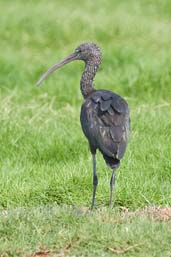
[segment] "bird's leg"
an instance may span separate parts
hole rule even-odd
[[[110,183],[110,207],[112,207],[112,206],[113,192],[115,180],[115,169],[113,169],[111,178]]]
[[[94,154],[92,154],[93,166],[93,193],[92,200],[91,209],[93,209],[94,205],[96,190],[98,182],[98,179],[96,171],[96,155]]]

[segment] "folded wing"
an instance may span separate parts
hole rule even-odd
[[[82,106],[81,115],[81,122],[83,130],[90,143],[93,147],[98,148],[102,153],[104,155],[108,157],[116,158],[118,161],[122,158],[125,152],[130,130],[130,126],[129,111],[128,106],[125,100],[119,96],[109,91],[103,90],[99,90],[92,94],[86,101]]]

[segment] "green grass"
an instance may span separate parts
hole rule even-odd
[[[53,206],[40,207],[28,209],[20,208],[15,210],[11,210],[7,213],[3,213],[2,221],[0,225],[0,229],[2,236],[0,239],[1,247],[1,251],[5,253],[5,256],[25,256],[24,253],[30,254],[42,251],[46,252],[51,251],[52,256],[115,256],[112,250],[120,252],[119,256],[170,256],[170,245],[168,240],[170,240],[171,226],[164,222],[157,221],[144,217],[120,215],[118,209],[110,211],[106,208],[100,209],[92,213],[84,208],[75,208],[67,206],[60,207],[53,204]],[[7,230],[3,230],[5,226]]]
[[[10,1],[1,0],[0,8],[0,108],[0,206],[2,214],[0,218],[0,255],[5,253],[11,256],[23,256],[35,251],[42,245],[51,250],[58,252],[79,237],[78,242],[64,255],[79,256],[111,256],[116,255],[106,248],[118,247],[128,244],[142,244],[131,251],[126,252],[123,256],[169,256],[170,223],[161,223],[140,217],[122,219],[122,212],[117,211],[120,206],[134,210],[149,205],[171,206],[171,200],[171,100],[171,36],[170,32],[171,22],[171,6],[169,0],[94,1],[31,1],[25,2],[20,0]],[[117,177],[114,200],[115,208],[108,211],[110,171],[106,166],[101,155],[97,154],[97,166],[99,178],[96,200],[97,211],[93,213],[81,213],[79,217],[76,210],[90,205],[92,190],[92,175],[91,158],[86,140],[81,130],[79,119],[80,107],[83,101],[79,86],[79,81],[84,65],[79,62],[71,63],[49,77],[39,89],[34,84],[44,71],[57,61],[69,54],[81,43],[87,41],[91,41],[99,44],[103,52],[103,62],[95,80],[96,87],[111,90],[125,97],[131,109],[132,133],[126,154],[123,159]],[[103,217],[113,217],[104,223]],[[3,215],[5,209],[8,213],[7,217]],[[122,220],[115,225],[115,220]],[[124,232],[128,227],[128,233]]]

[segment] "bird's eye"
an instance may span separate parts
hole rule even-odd
[[[81,48],[80,50],[79,48],[75,50],[76,53],[80,53],[81,52]]]

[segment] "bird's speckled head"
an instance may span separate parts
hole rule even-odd
[[[86,62],[91,62],[95,64],[100,65],[102,57],[101,51],[100,47],[99,47],[95,44],[93,43],[88,42],[84,43],[78,46],[75,50],[76,56],[77,54],[77,59],[82,60]]]
[[[94,67],[93,72],[94,70],[94,75],[98,68],[101,63],[101,51],[99,47],[96,44],[92,43],[83,43],[75,49],[75,51],[60,62],[54,65],[47,71],[41,76],[37,83],[37,85],[40,85],[43,80],[50,74],[64,65],[71,62],[75,60],[81,60],[85,62],[90,67]]]

